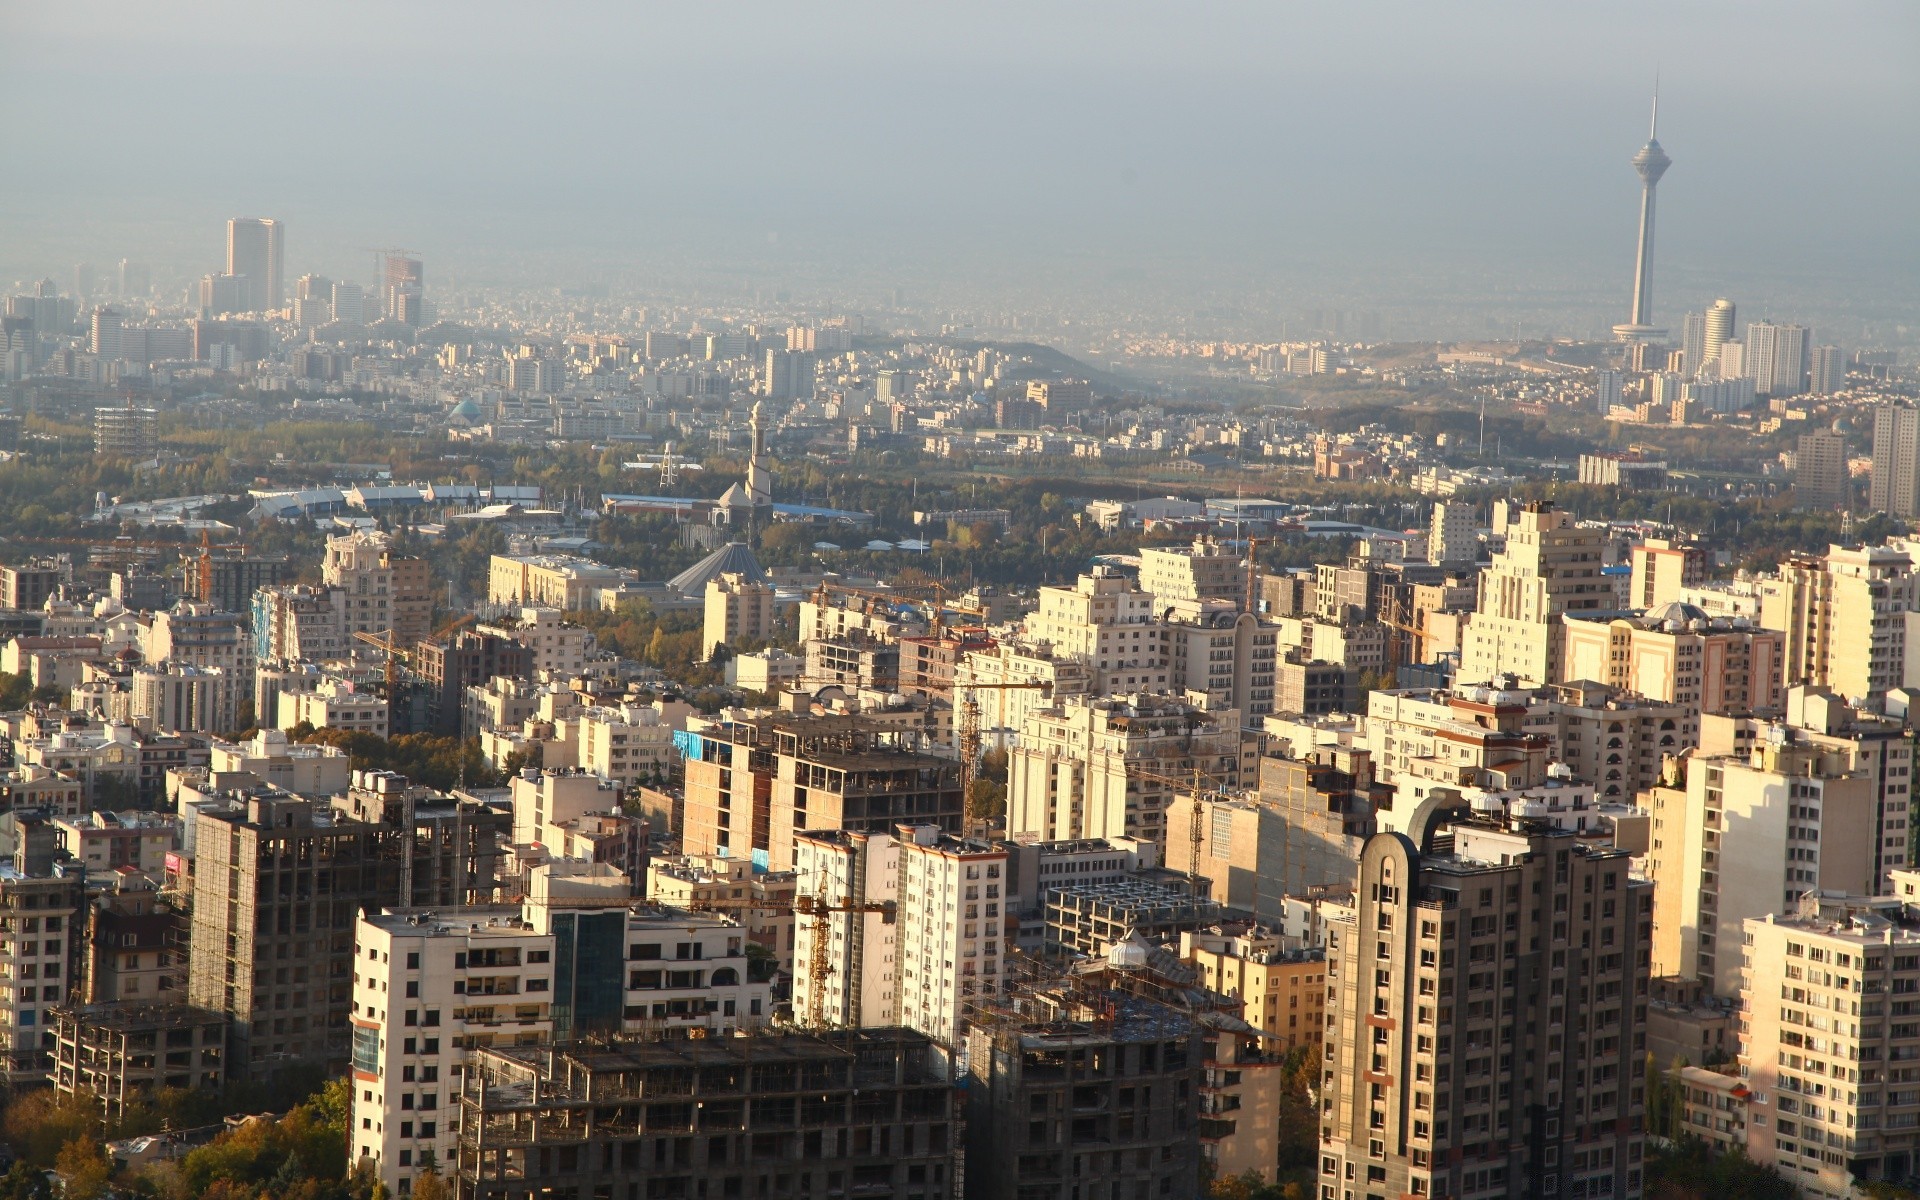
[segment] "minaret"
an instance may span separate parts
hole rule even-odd
[[[751,449],[745,485],[751,507],[749,542],[755,542],[759,533],[770,522],[772,514],[772,481],[770,464],[765,454],[764,402],[756,402],[751,413]]]
[[[1665,340],[1667,333],[1665,329],[1653,326],[1653,308],[1652,277],[1657,184],[1671,164],[1671,160],[1657,141],[1657,88],[1656,84],[1649,140],[1631,161],[1643,182],[1643,187],[1632,311],[1629,322],[1614,326],[1615,339],[1625,342],[1648,342]]]

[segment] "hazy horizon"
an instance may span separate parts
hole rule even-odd
[[[1676,162],[1661,187],[1656,313],[1662,324],[1726,291],[1748,315],[1911,322],[1920,248],[1910,197],[1920,186],[1920,9],[1887,3],[1813,9],[1784,3],[1597,6],[974,5],[962,11],[875,4],[656,9],[618,3],[266,6],[233,2],[156,6],[113,0],[40,6],[0,3],[0,87],[14,138],[0,205],[0,283],[50,274],[66,285],[75,261],[145,260],[168,287],[220,266],[226,217],[269,214],[289,222],[287,272],[369,278],[373,246],[406,245],[425,254],[431,286],[611,284],[697,293],[777,286],[857,307],[895,285],[932,304],[1265,315],[1300,308],[1453,305],[1497,319],[1536,309],[1593,333],[1625,315],[1638,184],[1627,161],[1643,141],[1655,69],[1661,73],[1661,141]]]

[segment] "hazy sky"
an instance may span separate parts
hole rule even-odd
[[[580,2],[0,0],[0,100],[8,145],[0,177],[0,283],[131,255],[181,279],[218,266],[227,215],[275,215],[290,222],[289,270],[367,275],[374,245],[422,249],[433,279],[748,276],[805,290],[882,282],[1069,293],[1110,282],[1234,300],[1393,304],[1399,290],[1458,291],[1496,307],[1593,290],[1626,302],[1637,185],[1627,161],[1644,138],[1651,79],[1662,72],[1662,142],[1676,161],[1660,193],[1661,319],[1735,285],[1777,308],[1802,291],[1838,292],[1867,307],[1911,299],[1920,267],[1920,7],[1910,3],[1216,3],[723,4]]]

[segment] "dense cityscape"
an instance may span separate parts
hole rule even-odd
[[[202,212],[184,259],[173,236],[79,263],[2,238],[0,367],[0,1200],[745,1200],[1408,1200],[1920,1197],[1920,333],[1907,292],[1773,281],[1757,303],[1690,257],[1686,289],[1668,289],[1658,200],[1692,185],[1656,85],[1649,109],[1620,113],[1615,228],[1632,234],[1605,281],[1470,300],[1479,278],[1408,265],[1403,295],[1214,283],[1210,307],[1116,274],[1106,289],[877,284],[885,269],[741,271],[691,282],[617,267],[498,270],[475,252],[308,243],[297,219]]]

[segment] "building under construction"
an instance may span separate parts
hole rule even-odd
[[[460,1080],[455,1190],[465,1200],[532,1200],[541,1197],[889,1197],[899,1200],[944,1200],[952,1194],[959,1144],[955,1093],[942,1057],[924,1035],[898,1028],[689,1039],[621,1040],[567,1047],[494,1047],[474,1051]]]

